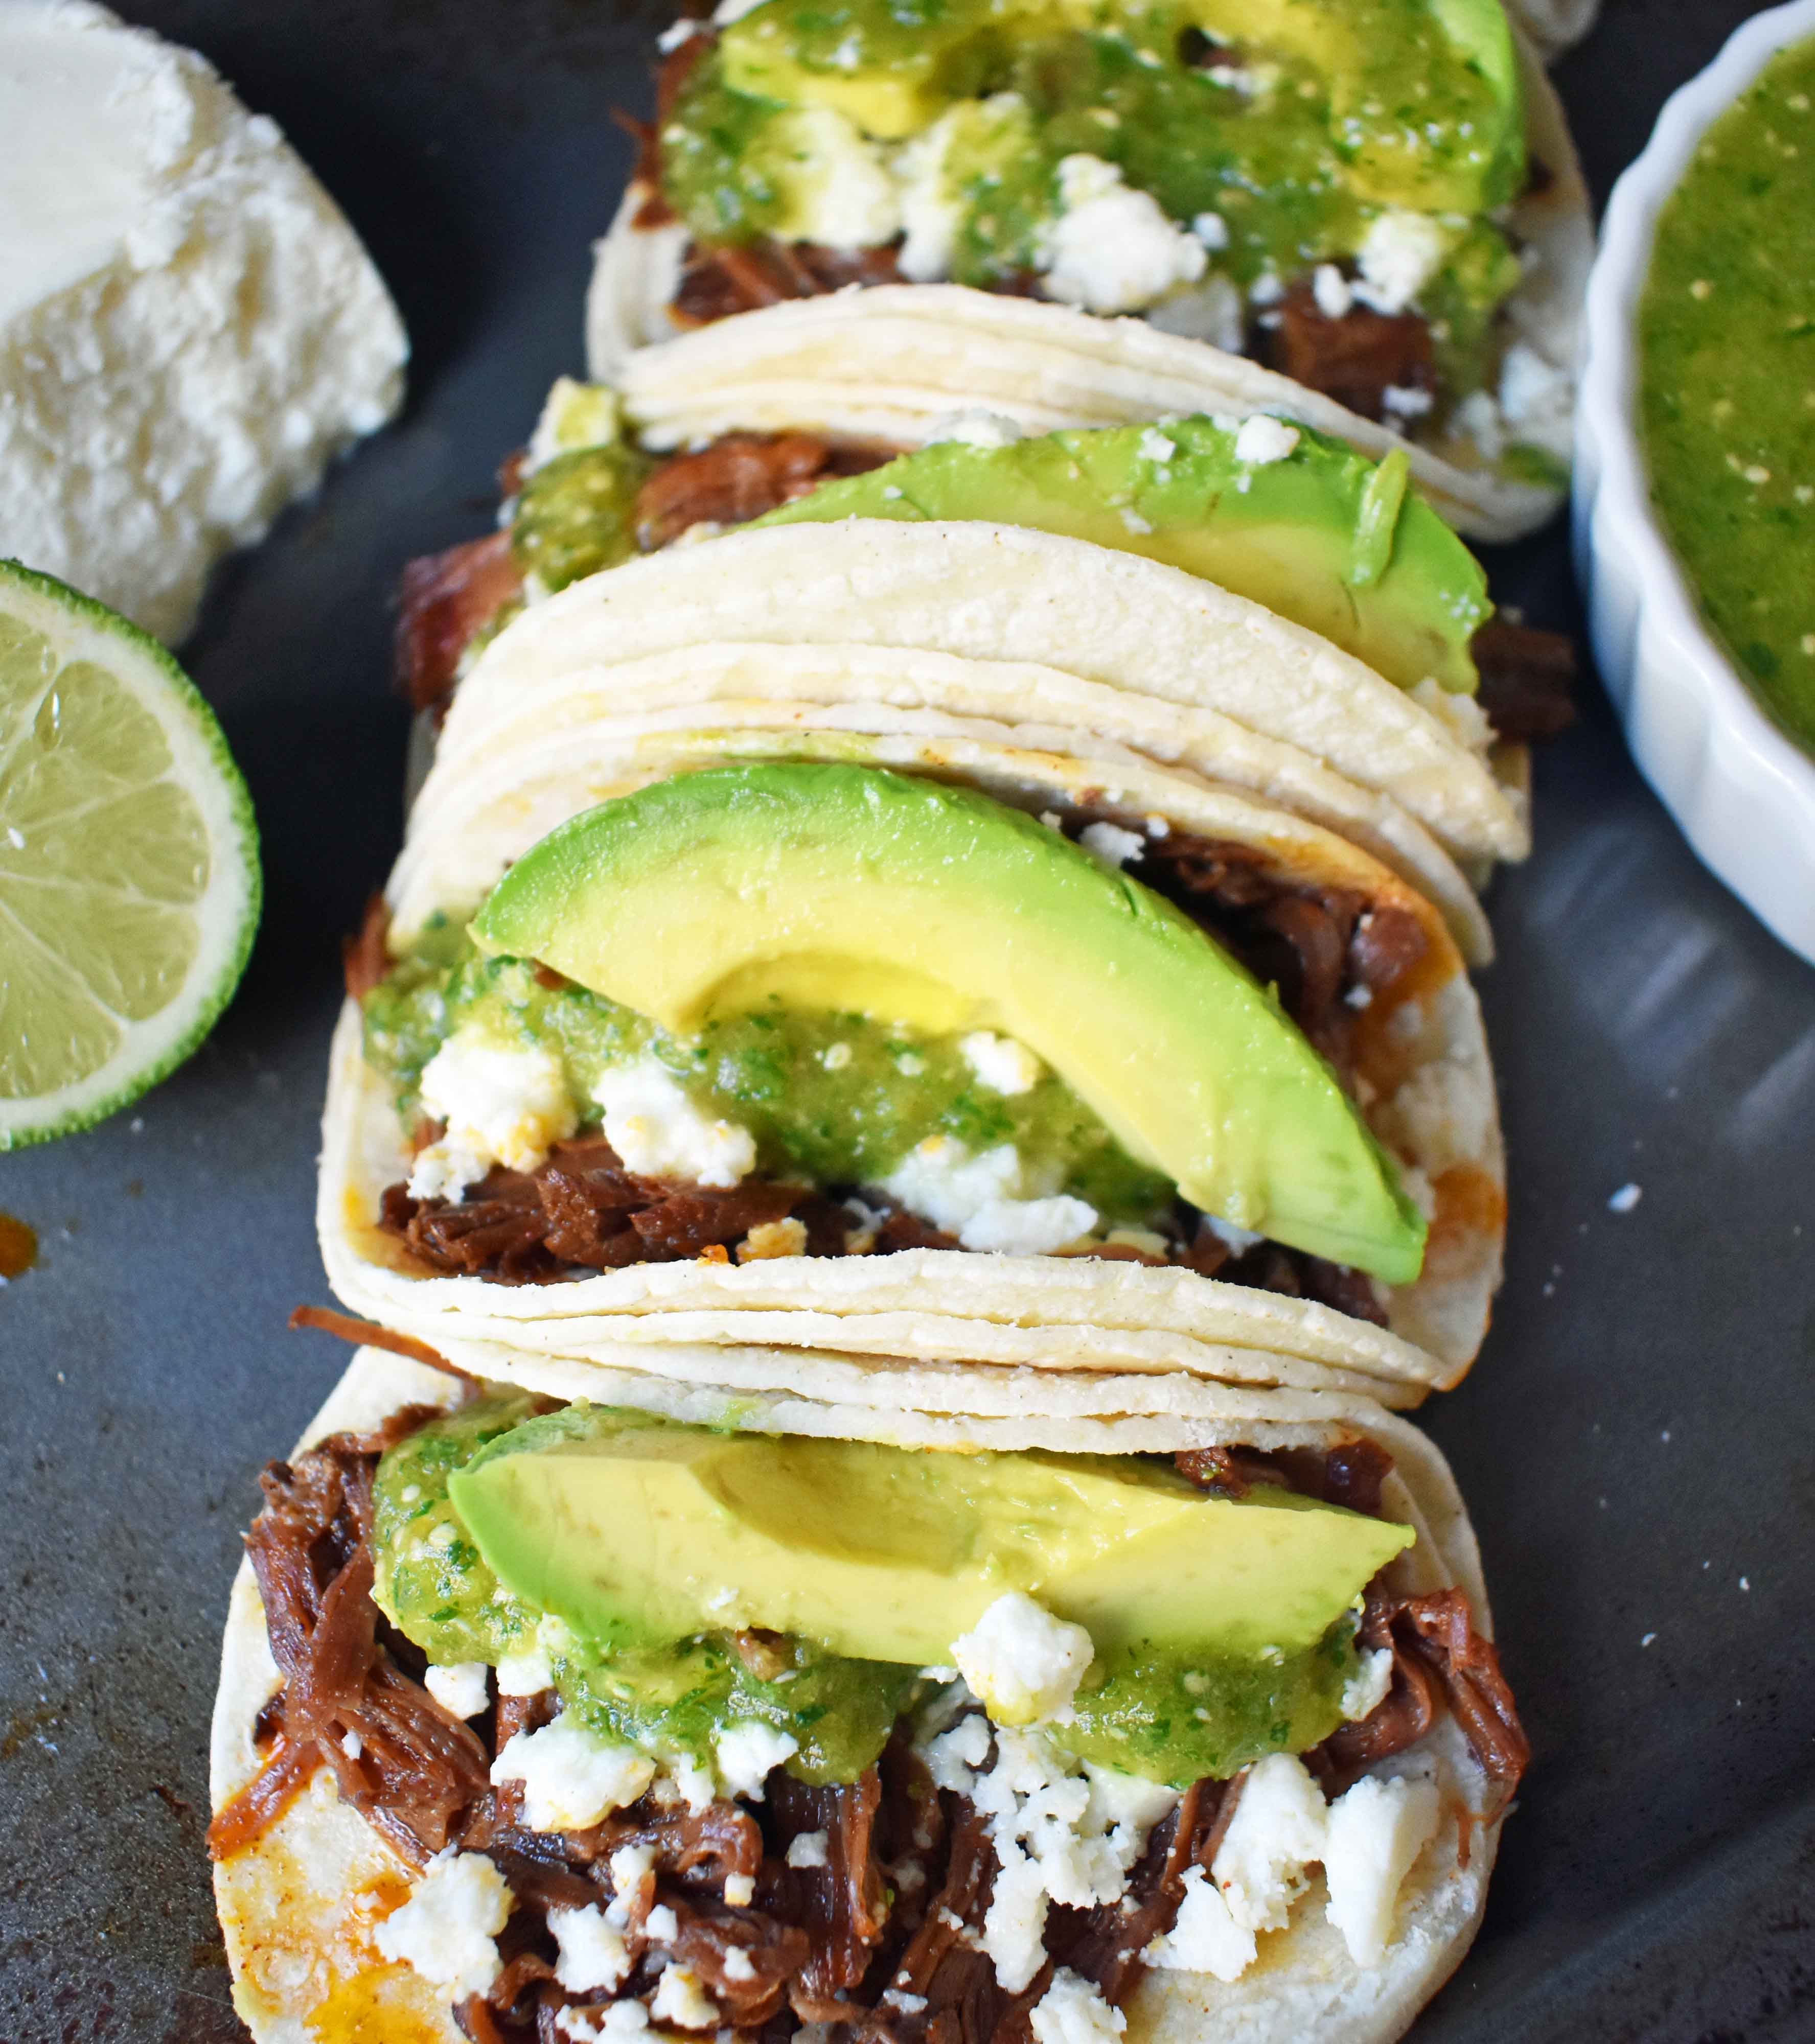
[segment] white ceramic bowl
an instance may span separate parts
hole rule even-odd
[[[1815,764],[1767,717],[1702,620],[1694,594],[1654,516],[1638,429],[1636,317],[1659,209],[1677,185],[1705,128],[1745,90],[1779,48],[1815,35],[1815,0],[1794,0],[1755,16],[1735,33],[1717,60],[1666,103],[1646,150],[1619,179],[1609,204],[1587,298],[1586,367],[1578,417],[1573,511],[1576,569],[1587,593],[1591,635],[1598,664],[1621,716],[1635,759],[1702,859],[1784,942],[1815,962]]]

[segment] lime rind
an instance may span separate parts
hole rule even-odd
[[[263,895],[257,829],[251,799],[213,710],[166,647],[106,606],[48,575],[0,557],[0,617],[10,616],[48,642],[60,669],[87,661],[106,670],[156,722],[171,752],[171,764],[163,778],[183,789],[202,817],[210,859],[206,886],[187,910],[195,919],[198,943],[178,992],[154,1012],[139,1020],[115,1013],[120,1039],[112,1054],[92,1071],[47,1093],[0,1101],[0,1153],[90,1127],[135,1100],[187,1059],[208,1034],[240,983],[256,936]]]

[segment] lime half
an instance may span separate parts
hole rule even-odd
[[[162,1078],[198,1045],[239,982],[256,928],[261,892],[256,828],[248,795],[213,713],[168,652],[124,618],[51,578],[0,559],[0,1151],[67,1132],[99,1120]]]

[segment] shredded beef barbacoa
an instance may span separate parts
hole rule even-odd
[[[371,1598],[371,1492],[379,1455],[433,1414],[411,1408],[367,1435],[337,1435],[262,1478],[266,1501],[248,1538],[281,1685],[258,1720],[264,1768],[213,1819],[209,1841],[217,1859],[244,1850],[271,1827],[321,1765],[333,1767],[340,1794],[416,1866],[446,1844],[488,1855],[508,1879],[517,1904],[498,1942],[502,1969],[493,1988],[455,2011],[475,2044],[552,2044],[556,2014],[572,2006],[597,2019],[609,2000],[648,1996],[671,1957],[694,1972],[733,2029],[782,2044],[803,2023],[836,2024],[839,2044],[1029,2044],[1029,2015],[1060,1965],[1080,1973],[1117,2004],[1132,1990],[1146,1945],[1171,1927],[1191,1865],[1210,1866],[1240,1782],[1199,1781],[1155,1828],[1122,1903],[1084,1910],[1053,1906],[1046,1926],[1047,1962],[1021,1994],[1007,1993],[977,1942],[997,1869],[984,1819],[963,1797],[935,1788],[902,1720],[875,1766],[848,1786],[809,1787],[777,1768],[754,1808],[723,1798],[697,1810],[652,1794],[585,1831],[544,1835],[524,1827],[520,1787],[490,1785],[490,1762],[515,1735],[550,1721],[556,1697],[498,1697],[471,1726],[452,1719],[421,1686],[422,1656],[379,1614]],[[1505,1802],[1514,1790],[1528,1749],[1492,1646],[1475,1635],[1459,1591],[1398,1599],[1371,1588],[1360,1643],[1394,1651],[1394,1688],[1379,1709],[1304,1757],[1329,1792],[1416,1741],[1448,1707]],[[1222,1493],[1265,1481],[1375,1511],[1390,1458],[1360,1439],[1324,1450],[1190,1450],[1175,1458],[1190,1480]],[[626,1904],[631,1973],[610,1996],[572,1994],[558,1984],[546,1911],[616,1899]],[[615,1897],[608,1862],[625,1846],[653,1848],[652,1871],[636,1893]],[[790,1866],[790,1842],[823,1831],[825,1866]],[[752,1882],[748,1907],[725,1900],[731,1876]],[[658,1904],[674,1914],[658,1945],[648,1926]]]
[[[645,551],[660,551],[693,527],[702,524],[740,525],[812,492],[822,483],[867,472],[894,458],[897,449],[836,443],[815,434],[796,432],[778,435],[740,432],[725,436],[703,448],[675,455],[655,471],[638,494],[634,517],[638,544]]]
[[[1388,390],[1429,394],[1436,382],[1431,336],[1427,322],[1417,313],[1383,314],[1357,304],[1333,319],[1321,308],[1310,282],[1295,284],[1279,304],[1278,326],[1263,331],[1267,365],[1302,385],[1329,396],[1355,413],[1376,421],[1386,418]]]
[[[540,1168],[529,1174],[497,1167],[458,1200],[415,1198],[402,1182],[385,1190],[379,1222],[436,1270],[515,1283],[553,1281],[577,1272],[732,1253],[755,1227],[790,1218],[805,1226],[804,1254],[822,1256],[958,1247],[956,1240],[900,1208],[872,1187],[805,1187],[755,1177],[726,1189],[679,1185],[631,1174],[602,1136],[557,1144]],[[1412,913],[1391,906],[1370,910],[1363,896],[1338,889],[1290,886],[1252,848],[1175,834],[1148,843],[1138,870],[1143,879],[1194,916],[1263,982],[1277,985],[1286,1010],[1340,1074],[1350,1072],[1357,1016],[1345,993],[1356,986],[1382,997],[1423,959],[1427,939]],[[1181,1203],[1168,1255],[1114,1244],[1094,1252],[1109,1259],[1175,1264],[1228,1281],[1317,1301],[1379,1325],[1386,1317],[1366,1275],[1271,1243],[1237,1255],[1194,1209]],[[369,928],[348,953],[349,991],[363,989],[374,943]],[[855,1197],[879,1220],[859,1226],[843,1201]]]
[[[1575,722],[1577,714],[1571,694],[1578,669],[1574,642],[1566,635],[1540,629],[1499,616],[1487,620],[1475,634],[1470,647],[1479,673],[1478,701],[1498,738],[1527,743],[1554,738]]]

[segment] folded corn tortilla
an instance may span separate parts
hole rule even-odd
[[[1028,720],[1151,754],[1367,838],[1422,888],[1454,902],[1456,882],[1431,855],[1431,842],[1462,867],[1525,857],[1531,840],[1521,789],[1497,778],[1484,719],[1471,700],[1430,689],[1417,699],[1317,635],[1184,570],[1070,537],[981,521],[855,520],[734,532],[636,560],[577,582],[521,613],[486,647],[460,684],[417,809],[422,828],[444,790],[528,733],[700,698],[698,676],[731,647],[745,649],[747,676],[766,647],[771,674],[821,665],[806,698],[840,700],[880,687],[890,700],[1001,720],[1018,696]],[[835,648],[873,648],[868,666],[839,681]],[[883,658],[883,653],[947,655],[943,670]],[[1044,670],[1009,674],[976,663]]]

